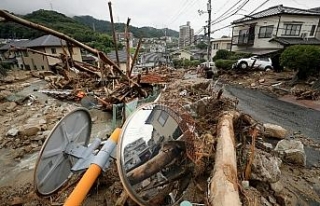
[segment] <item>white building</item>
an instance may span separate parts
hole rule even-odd
[[[320,12],[315,9],[306,10],[278,5],[259,12],[235,21],[233,22],[232,43],[232,51],[249,52],[260,55],[274,52],[291,45],[320,45],[319,23],[320,17]]]
[[[218,38],[211,40],[211,46],[212,48],[211,57],[214,57],[219,49],[220,51],[221,49],[230,51],[231,49],[231,42],[232,38],[230,37],[226,37],[228,38]]]
[[[189,20],[186,25],[184,25],[180,26],[179,35],[179,48],[182,49],[186,47],[191,46],[194,44],[194,30],[191,28]]]

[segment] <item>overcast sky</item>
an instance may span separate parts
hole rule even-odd
[[[163,28],[167,27],[179,31],[179,25],[186,24],[187,20],[191,22],[191,26],[194,28],[196,33],[203,27],[208,16],[207,14],[199,15],[197,10],[206,10],[207,0],[127,0],[111,0],[113,7],[114,18],[116,22],[126,22],[127,17],[131,17],[131,25],[140,27],[145,26],[151,26],[157,28]],[[39,9],[54,10],[65,14],[69,16],[80,15],[90,15],[98,19],[109,20],[109,16],[107,0],[0,0],[0,8],[19,14],[25,14]],[[320,0],[269,0],[266,4],[260,7],[258,11],[275,5],[281,4],[293,7],[307,9],[315,7],[320,7]],[[233,6],[238,0],[212,0],[212,15],[214,20]],[[243,14],[248,14],[264,2],[266,0],[250,0],[248,4],[238,13]],[[232,20],[243,17],[241,15],[236,15],[212,27],[212,31],[228,25]],[[219,37],[222,35],[229,35],[231,30],[227,28],[219,32],[215,32],[214,37]]]

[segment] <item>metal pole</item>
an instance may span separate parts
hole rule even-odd
[[[207,53],[207,66],[210,67],[211,57],[211,0],[208,0],[207,8],[208,14],[208,38],[207,42],[208,40]]]
[[[108,2],[109,10],[110,14],[111,26],[112,26],[113,38],[115,50],[116,58],[116,63],[119,67],[120,65],[120,64],[118,52],[117,37],[116,39],[115,29],[113,17],[112,6],[111,7],[111,2]]]

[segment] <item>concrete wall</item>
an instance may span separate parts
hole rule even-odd
[[[24,51],[23,53],[22,51],[22,57],[24,64],[24,69],[28,69],[35,70],[35,69],[40,70],[48,70],[49,68],[48,61],[47,57],[46,57],[42,55],[30,52],[28,52]],[[45,52],[45,49],[43,48],[38,48],[37,50],[41,52]]]
[[[31,70],[49,70],[49,66],[61,62],[61,60],[55,58],[44,56],[43,55],[30,52],[28,52],[26,57],[26,52],[23,52],[22,57],[25,66],[25,70],[29,66]],[[50,54],[57,55],[61,53],[64,53],[62,47],[45,47],[41,48],[33,48],[38,51],[43,52]],[[80,48],[78,47],[74,47],[73,50],[73,56],[72,54],[73,59],[78,61],[82,61],[81,52]],[[56,51],[54,53],[52,49]]]

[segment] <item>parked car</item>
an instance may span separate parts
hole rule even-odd
[[[263,69],[261,70],[273,69],[272,62],[271,58],[264,57],[252,56],[254,57],[247,58],[243,58],[238,60],[237,63],[234,64],[233,67],[239,69],[256,68]]]

